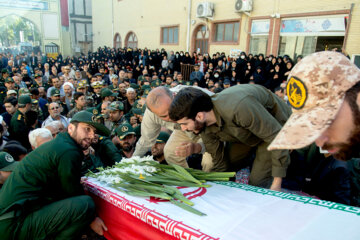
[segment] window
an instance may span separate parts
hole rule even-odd
[[[161,43],[164,44],[178,44],[178,33],[179,29],[176,25],[176,27],[165,27],[161,28]]]
[[[128,34],[126,38],[126,47],[129,48],[137,48],[138,40],[135,34],[136,33],[131,32],[129,33]]]
[[[270,28],[270,23],[269,19],[265,19],[267,20],[256,20],[252,21],[251,31],[250,46],[250,53],[254,54],[258,54],[262,53],[263,54],[267,54],[268,36]]]
[[[228,23],[221,23],[215,24],[215,38],[214,36],[215,42],[236,42],[238,41],[239,33],[239,22],[230,22]]]
[[[121,38],[119,34],[120,33],[116,33],[114,39],[114,48],[119,49],[117,48],[121,48]]]

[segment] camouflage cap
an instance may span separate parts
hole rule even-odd
[[[131,134],[135,135],[135,132],[133,128],[130,124],[126,123],[122,124],[120,126],[116,128],[115,132],[117,136],[118,136],[120,140],[124,139],[126,136]]]
[[[113,78],[118,79],[119,78],[118,75],[114,74],[113,73],[110,77],[110,79],[115,79]]]
[[[329,127],[336,116],[344,100],[345,92],[357,83],[360,79],[360,70],[342,54],[330,51],[325,51],[312,54],[306,57],[296,64],[290,73],[288,79],[286,89],[290,105],[293,107],[293,112],[289,119],[268,148],[268,150],[281,149],[296,149],[304,147],[312,143]]]
[[[56,96],[60,96],[60,90],[55,88],[53,88],[50,92],[51,97]]]
[[[12,172],[15,168],[17,166],[18,162],[16,162],[12,156],[6,152],[0,152],[0,171]]]
[[[18,90],[20,96],[23,95],[30,95],[30,93],[29,89],[25,88],[20,88],[19,91]]]
[[[115,101],[113,102],[106,108],[112,111],[122,111],[124,110],[124,106],[122,102],[118,101]]]
[[[11,95],[12,94],[18,95],[16,94],[18,93],[14,90],[8,90],[7,92],[7,96]]]

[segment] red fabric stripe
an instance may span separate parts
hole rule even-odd
[[[60,0],[61,16],[61,25],[67,27],[69,27],[69,22],[68,5],[68,0]]]
[[[99,217],[104,221],[106,226],[107,226],[108,230],[104,235],[108,240],[140,240],[173,240],[178,239],[161,231],[157,229],[126,212],[118,208],[110,203],[91,193],[87,192],[93,199],[96,205],[96,210]]]

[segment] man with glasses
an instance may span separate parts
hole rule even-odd
[[[61,133],[53,140],[38,147],[24,158],[17,166],[4,184],[0,193],[0,230],[2,239],[80,239],[81,234],[88,226],[101,236],[107,229],[103,221],[95,215],[95,205],[91,197],[84,195],[84,191],[80,182],[81,174],[81,164],[84,157],[83,151],[89,148],[95,137],[96,133],[107,136],[110,132],[102,125],[92,121],[93,115],[85,110],[74,115],[67,132]]]
[[[69,124],[69,120],[64,116],[60,114],[61,110],[59,103],[55,102],[51,103],[50,102],[48,109],[50,115],[46,118],[42,124],[42,128],[43,127],[47,125],[51,122],[56,121],[61,121],[65,128],[67,128]]]

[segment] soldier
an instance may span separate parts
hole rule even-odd
[[[205,145],[206,150],[211,154],[214,166],[212,171],[219,171],[238,170],[249,165],[248,161],[253,161],[249,184],[281,191],[282,178],[286,176],[286,171],[290,162],[289,151],[274,151],[270,152],[266,149],[291,114],[291,109],[280,99],[274,94],[263,87],[258,85],[238,85],[227,89],[212,97],[200,90],[195,88],[185,88],[178,93],[171,104],[169,111],[169,118],[181,125],[182,131],[189,131],[200,135]]]
[[[124,114],[124,107],[123,103],[119,101],[114,101],[116,102],[112,102],[107,108],[109,111],[109,119],[112,123],[111,132],[111,136],[115,136],[115,129],[122,124],[127,122],[125,117]]]
[[[109,89],[113,91],[114,89],[118,89],[118,85],[119,83],[118,79],[118,75],[114,74],[110,76],[110,79],[112,84],[108,86]]]
[[[97,106],[101,103],[102,99],[100,93],[103,86],[101,82],[97,81],[91,84],[91,85],[94,91],[94,94],[92,94],[92,98],[94,102],[94,106]]]
[[[81,172],[81,163],[84,156],[82,151],[88,149],[97,132],[106,136],[109,132],[105,127],[92,121],[93,114],[83,111],[74,116],[67,132],[59,134],[55,139],[40,146],[25,157],[14,170],[5,183],[0,194],[0,230],[3,239],[43,239],[47,238],[70,239],[77,239],[88,225],[101,236],[107,229],[101,218],[95,217],[95,206],[93,200],[88,196],[84,195],[84,191],[80,182]]]
[[[25,120],[25,113],[29,111],[31,109],[32,105],[32,101],[29,95],[23,95],[19,97],[18,104],[18,108],[14,115],[13,115],[11,119],[11,123],[9,131],[11,138],[11,139],[19,141],[26,149],[30,149],[31,147],[29,141],[27,137],[30,130],[26,125]]]
[[[151,151],[151,153],[154,159],[155,160],[162,164],[167,164],[165,160],[164,152],[164,148],[166,143],[170,136],[170,134],[162,131],[159,135],[156,140],[156,143],[152,146]]]
[[[121,153],[123,157],[127,158],[131,158],[133,155],[135,149],[136,139],[136,135],[134,130],[132,126],[128,123],[124,123],[117,127],[115,131],[116,133],[116,138],[117,138],[119,142],[119,146],[121,147]]]
[[[43,80],[41,75],[39,74],[35,74],[34,78],[35,82],[31,85],[31,88],[35,88],[44,87],[45,91],[47,91],[47,90],[50,86],[45,82]]]
[[[51,102],[55,102],[59,103],[59,104],[61,107],[61,114],[65,116],[69,112],[68,108],[66,104],[60,101],[60,90],[59,90],[55,88],[53,88],[50,93],[51,95]]]
[[[85,109],[86,107],[86,102],[84,94],[80,92],[75,92],[73,96],[73,98],[75,102],[75,107],[69,112],[67,116],[68,118],[72,118],[75,114]]]
[[[14,159],[11,155],[5,152],[0,152],[0,189],[5,182],[16,167],[18,163]]]

